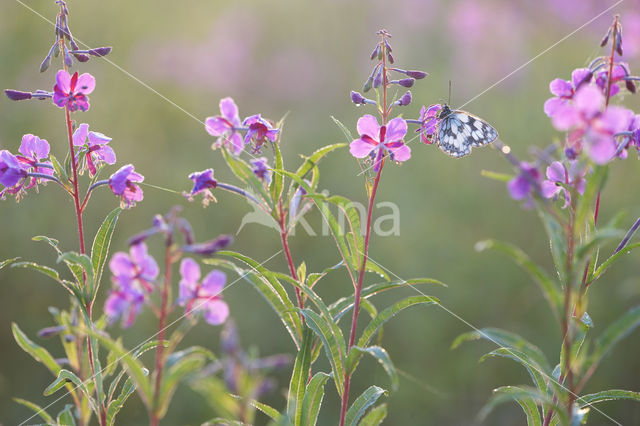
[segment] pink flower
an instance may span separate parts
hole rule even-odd
[[[405,145],[403,139],[407,131],[407,122],[401,118],[397,117],[389,121],[386,125],[380,126],[377,120],[374,116],[366,114],[358,120],[357,127],[360,137],[350,143],[350,153],[357,158],[363,158],[370,156],[374,161],[374,171],[379,171],[385,153],[389,153],[390,158],[395,161],[403,162],[407,160],[411,157],[411,152],[409,147]]]
[[[121,197],[121,205],[126,208],[135,206],[136,202],[143,200],[143,191],[136,183],[144,181],[144,177],[138,173],[134,171],[134,165],[128,164],[121,168],[109,177],[109,185],[113,193]]]
[[[96,164],[100,166],[100,163],[115,164],[116,160],[116,156],[112,148],[106,145],[111,141],[111,138],[101,133],[92,131],[88,131],[89,125],[82,123],[76,130],[73,135],[73,146],[87,147],[87,151],[85,155],[86,163],[90,176],[94,176],[97,172]]]
[[[182,277],[179,286],[179,304],[185,307],[185,313],[188,315],[195,311],[203,311],[205,319],[209,324],[215,325],[219,325],[225,322],[229,314],[229,309],[227,304],[221,299],[220,294],[224,288],[226,281],[226,277],[224,273],[218,270],[213,270],[200,282],[201,274],[199,265],[192,258],[184,258],[181,263],[180,268],[180,273]]]
[[[233,148],[233,152],[237,155],[244,149],[244,142],[242,137],[237,131],[240,126],[240,119],[238,113],[238,109],[232,98],[228,97],[220,101],[221,116],[208,117],[205,121],[205,128],[207,132],[213,136],[219,137],[213,147],[215,148],[221,145],[229,146]]]
[[[268,140],[272,142],[276,142],[279,129],[274,129],[270,122],[262,118],[260,114],[257,114],[246,118],[243,122],[243,126],[248,126],[248,130],[244,139],[245,144],[251,143],[252,138],[254,142],[253,153],[260,153],[262,145]]]
[[[441,104],[436,104],[428,107],[422,106],[420,113],[420,117],[421,127],[416,131],[419,131],[422,142],[428,144],[432,144],[434,140],[434,136],[437,130],[437,121],[438,115],[442,108]]]
[[[557,199],[560,193],[562,193],[565,201],[562,207],[564,209],[570,204],[571,200],[570,192],[568,191],[567,186],[575,188],[579,194],[583,194],[585,189],[586,181],[584,178],[586,171],[584,167],[577,161],[570,161],[569,170],[565,165],[558,161],[554,161],[551,165],[547,167],[546,172],[547,179],[541,183],[541,194],[546,198],[552,198]]]
[[[76,72],[72,76],[65,70],[59,70],[56,76],[56,84],[54,88],[53,102],[60,108],[68,107],[70,111],[86,111],[90,108],[87,95],[91,93],[95,87],[95,79],[92,75],[85,73],[80,75]]]
[[[592,79],[592,72],[587,68],[580,68],[573,71],[571,81],[564,80],[558,78],[553,80],[550,84],[550,91],[555,97],[548,99],[544,105],[544,111],[549,117],[553,117],[560,108],[567,105],[568,100],[572,99],[578,88]]]

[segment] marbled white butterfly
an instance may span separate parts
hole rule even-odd
[[[498,133],[491,125],[479,118],[467,112],[459,110],[451,110],[448,105],[444,104],[442,109],[437,116],[437,126],[436,130],[437,138],[437,142],[441,150],[453,157],[461,157],[470,154],[472,147],[478,147],[486,145],[497,139]]]

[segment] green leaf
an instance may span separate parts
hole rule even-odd
[[[351,135],[350,130],[341,122],[336,118],[334,116],[330,116],[336,125],[341,129],[344,134],[347,143],[350,143],[354,139]]]
[[[477,251],[483,251],[487,249],[495,249],[502,252],[511,258],[514,262],[525,270],[537,282],[550,305],[554,314],[557,317],[562,305],[562,296],[555,283],[543,268],[535,264],[523,250],[513,245],[494,240],[487,240],[476,243],[475,247]]]
[[[54,169],[55,174],[59,177],[59,179],[64,186],[67,190],[67,191],[71,192],[72,190],[69,184],[70,180],[67,173],[66,173],[65,169],[59,161],[54,155],[50,153],[49,158],[51,162]]]
[[[205,363],[207,358],[200,351],[188,354],[183,356],[180,356],[177,361],[173,361],[171,366],[168,359],[167,362],[165,374],[158,399],[158,404],[154,410],[157,414],[159,418],[163,418],[167,411],[170,403],[180,381],[192,374],[201,370]]]
[[[587,370],[591,365],[599,363],[604,356],[621,340],[628,335],[640,325],[640,305],[631,309],[619,318],[606,329],[602,335],[597,338],[594,349],[585,366]]]
[[[282,416],[276,409],[266,404],[253,399],[251,399],[248,403],[275,421],[278,421]]]
[[[582,243],[576,252],[576,259],[583,259],[586,257],[591,255],[593,251],[599,248],[599,246],[611,239],[619,239],[624,237],[624,233],[621,229],[607,228],[597,229],[583,244]]]
[[[552,257],[556,270],[560,282],[564,282],[566,278],[566,258],[567,250],[566,243],[567,239],[565,234],[564,227],[549,213],[544,209],[538,209],[542,221],[549,239],[550,248]],[[550,301],[555,300],[551,297],[551,293],[548,297],[545,293],[545,297]],[[560,310],[557,306],[553,313],[557,315]],[[543,291],[546,292],[545,287],[543,287]],[[543,283],[539,283],[542,287]]]
[[[309,171],[313,169],[313,167],[317,166],[320,160],[329,153],[337,149],[347,146],[348,145],[343,143],[334,144],[325,146],[315,151],[308,157],[303,156],[304,160],[303,164],[301,165],[295,173],[300,179],[304,179]]]
[[[384,403],[370,410],[362,419],[359,423],[359,426],[378,426],[383,422],[387,415],[387,405],[388,404]]]
[[[257,178],[248,164],[238,157],[235,157],[233,154],[229,153],[227,149],[223,148],[222,151],[223,156],[226,162],[232,171],[241,181],[247,185],[249,185],[260,192],[261,197],[269,206],[269,210],[273,210],[274,206],[275,206],[270,194],[265,188],[264,184]]]
[[[366,348],[362,348],[358,346],[353,346],[349,355],[349,359],[347,363],[349,373],[354,373],[360,358],[364,354],[368,354],[372,356],[380,363],[391,380],[392,390],[395,391],[398,389],[399,380],[398,375],[389,355],[385,349],[379,346],[370,346]],[[352,353],[357,354],[352,356]]]
[[[224,418],[218,417],[216,418],[210,419],[210,420],[202,424],[201,426],[246,426],[247,424],[240,421]]]
[[[129,397],[135,391],[135,387],[131,379],[127,378],[120,392],[119,396],[108,404],[106,416],[107,425],[114,425],[116,416],[122,408],[124,404]]]
[[[507,182],[511,180],[513,177],[513,175],[496,172],[482,169],[484,170],[481,170],[481,176],[503,182]]]
[[[588,280],[588,282],[593,282],[599,278],[611,267],[613,263],[629,253],[636,248],[640,247],[640,243],[635,243],[625,247],[620,251],[613,254],[599,266],[597,268],[591,275]]]
[[[91,293],[95,296],[90,299],[94,299],[100,283],[104,265],[107,258],[113,233],[115,229],[117,220],[122,210],[121,208],[116,208],[108,214],[95,235],[91,250],[91,262],[96,275],[95,278],[95,287]]]
[[[19,259],[21,258],[19,257],[15,257],[13,258],[7,259],[1,262],[0,263],[0,269],[4,268],[5,266],[10,265]]]
[[[58,248],[59,241],[56,239],[51,238],[46,236],[35,236],[31,240],[41,242],[45,242],[55,250],[58,255],[62,254],[62,251]]]
[[[148,407],[152,406],[151,405],[153,395],[148,377],[148,372],[140,361],[134,357],[132,353],[124,349],[121,343],[113,340],[93,330],[86,330],[86,332],[96,339],[107,349],[115,352],[118,360],[125,369],[134,383],[142,401]]]
[[[303,412],[303,399],[305,395],[305,391],[311,363],[311,356],[313,337],[311,330],[307,328],[304,333],[301,346],[295,359],[294,367],[292,372],[287,399],[287,412],[293,419],[295,425],[300,425],[302,421]]]
[[[66,404],[64,409],[58,414],[57,418],[57,422],[58,426],[75,426],[76,424],[74,414],[73,416],[74,406],[71,404]]]
[[[551,372],[545,371],[543,366],[540,365],[530,357],[526,353],[513,348],[505,348],[503,347],[490,352],[481,357],[479,361],[483,361],[490,357],[502,357],[511,359],[519,363],[526,369],[530,376],[534,385],[542,392],[546,392],[548,379],[553,385],[563,386],[556,383],[555,379],[551,376]]]
[[[607,390],[591,394],[588,394],[577,398],[577,402],[579,403],[581,407],[586,407],[600,402],[612,400],[631,400],[640,401],[640,392],[636,392],[625,390],[611,389],[613,390]]]
[[[272,177],[272,181],[270,185],[271,197],[274,201],[276,203],[281,199],[284,186],[284,175],[278,171],[284,170],[282,157],[279,145],[277,142],[272,144],[274,150],[275,156],[275,164],[273,173]]]
[[[509,401],[517,402],[523,409],[527,417],[528,425],[537,425],[541,424],[540,414],[537,409],[533,412],[532,404],[537,405],[541,405],[546,408],[553,408],[562,425],[569,425],[567,415],[564,409],[557,404],[550,396],[542,393],[536,389],[527,387],[503,386],[494,390],[494,394],[478,415],[479,419],[485,419],[492,410],[498,405]]]
[[[387,321],[401,311],[411,306],[418,304],[423,304],[427,305],[434,304],[439,304],[439,300],[433,297],[421,295],[422,296],[415,296],[407,298],[395,303],[382,311],[373,319],[372,319],[363,332],[358,342],[357,346],[364,348],[367,347],[370,340],[380,327]]]
[[[301,426],[315,426],[324,395],[324,389],[326,382],[330,376],[330,375],[323,372],[319,372],[314,375],[306,386],[306,388],[302,404],[302,411],[303,415],[302,419]]]
[[[297,347],[299,347],[302,333],[302,323],[299,316],[296,312],[296,307],[292,302],[288,294],[280,282],[276,279],[274,274],[255,260],[236,252],[230,251],[219,251],[218,255],[231,257],[241,261],[253,269],[251,270],[246,270],[237,266],[233,262],[223,261],[219,259],[208,259],[204,263],[214,264],[222,266],[232,270],[253,285],[256,290],[263,296],[280,318],[294,341]]]
[[[585,229],[587,229],[587,224],[592,221],[592,216],[591,211],[594,205],[597,196],[604,184],[608,176],[608,166],[595,166],[594,170],[587,178],[587,180],[583,194],[578,199],[578,203],[576,209],[575,222],[575,233],[581,233]]]
[[[350,426],[357,426],[359,420],[364,415],[368,408],[376,402],[382,394],[387,395],[387,392],[383,389],[376,386],[371,386],[363,392],[353,403],[346,413],[345,421],[345,425]]]
[[[417,278],[413,279],[379,283],[368,286],[362,289],[361,295],[362,299],[366,299],[381,292],[403,287],[408,286],[412,286],[420,284],[434,284],[446,287],[446,284],[434,279],[428,278]],[[337,321],[353,308],[354,296],[352,295],[347,297],[341,298],[328,307],[335,321]]]
[[[44,348],[31,341],[22,331],[16,323],[12,323],[12,331],[14,338],[20,347],[37,361],[44,365],[52,372],[54,376],[57,376],[61,368],[50,353]]]
[[[43,395],[47,396],[51,395],[63,387],[72,383],[74,388],[82,391],[97,416],[98,414],[98,409],[95,400],[93,399],[91,391],[87,388],[86,384],[74,373],[65,369],[61,369],[58,374],[57,379],[44,390]]]
[[[520,351],[528,357],[533,362],[542,367],[543,371],[551,371],[548,361],[540,349],[517,334],[503,330],[494,328],[486,328],[475,331],[465,333],[457,337],[451,346],[451,349],[456,349],[462,342],[483,338],[499,346]]]
[[[307,320],[307,324],[318,336],[321,340],[333,372],[333,378],[339,395],[342,396],[344,389],[345,365],[344,367],[345,353],[346,351],[344,339],[340,330],[337,326],[315,312],[309,309],[299,310]]]
[[[60,283],[61,281],[59,274],[55,269],[33,262],[22,261],[24,262],[17,262],[10,265],[13,267],[22,268],[26,268],[34,270],[39,272],[51,278]]]
[[[74,252],[66,252],[58,257],[58,262],[64,261],[70,268],[78,280],[78,283],[84,288],[93,289],[95,284],[95,273],[91,259],[85,254],[81,254]],[[86,274],[86,282],[83,282],[83,272]],[[83,271],[78,273],[78,270]]]
[[[38,405],[32,402],[19,398],[12,398],[15,402],[24,406],[30,409],[37,415],[44,420],[45,424],[55,424],[54,419],[42,408]]]

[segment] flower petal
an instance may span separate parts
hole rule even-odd
[[[356,158],[363,158],[370,154],[372,150],[375,150],[376,145],[368,141],[361,139],[357,139],[350,143],[350,153]]]
[[[87,138],[89,125],[85,123],[83,123],[76,129],[72,137],[74,146],[83,146],[85,143]]]
[[[87,73],[82,73],[78,78],[76,86],[76,92],[86,95],[90,94],[95,88],[95,78],[91,74]]]
[[[190,283],[196,283],[200,279],[201,275],[200,268],[197,262],[191,258],[184,258],[181,262],[180,269],[180,273],[184,281]]]
[[[205,297],[213,297],[217,295],[222,292],[226,283],[226,275],[221,271],[217,270],[213,270],[205,276],[202,282],[201,295]]]
[[[221,113],[227,120],[234,124],[239,124],[238,109],[233,99],[229,97],[221,99],[219,104]]]
[[[554,161],[551,165],[547,167],[546,172],[547,177],[550,181],[566,183],[566,168],[562,163],[558,161]]]
[[[389,142],[402,141],[407,131],[407,124],[405,120],[399,117],[396,117],[388,122],[386,128],[386,132],[385,141]]]
[[[229,314],[229,308],[227,304],[222,300],[216,299],[217,300],[212,300],[206,303],[204,314],[205,319],[209,324],[214,325],[219,325],[225,322]]]
[[[71,77],[69,73],[67,71],[63,70],[59,70],[56,75],[56,85],[59,90],[67,95],[70,91],[70,87]]]
[[[393,161],[403,162],[410,159],[411,155],[411,150],[406,144],[402,143],[396,143],[395,146],[390,147],[387,144],[387,147],[393,155]]]
[[[559,78],[552,80],[549,87],[551,93],[557,96],[562,97],[570,97],[573,92],[573,88],[570,82]]]
[[[372,115],[366,114],[359,119],[357,123],[357,129],[360,136],[366,135],[377,141],[378,141],[380,130],[380,126],[376,118]]]

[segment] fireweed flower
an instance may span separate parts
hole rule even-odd
[[[612,69],[611,82],[611,89],[610,96],[612,97],[619,93],[620,89],[619,82],[627,86],[627,82],[626,77],[629,76],[629,69],[628,64],[621,62],[614,64]],[[606,69],[597,73],[595,81],[596,84],[605,95],[608,84],[608,69]],[[635,86],[631,81],[629,87],[635,90]]]
[[[17,185],[20,180],[27,176],[27,172],[21,165],[17,157],[6,150],[0,150],[0,184],[4,185],[7,188],[11,188]]]
[[[271,183],[271,175],[272,173],[267,164],[267,157],[259,157],[261,158],[256,158],[249,160],[253,166],[252,170],[255,176],[259,179],[264,182],[268,185]]]
[[[86,166],[89,171],[90,176],[95,176],[98,166],[102,163],[115,164],[116,160],[116,155],[112,148],[106,145],[111,141],[111,138],[101,133],[92,131],[88,131],[90,125],[82,123],[76,130],[73,135],[73,146],[86,147],[87,151],[85,155]]]
[[[580,68],[572,71],[571,81],[564,80],[558,78],[553,80],[550,84],[550,91],[555,97],[548,99],[544,105],[544,111],[549,117],[553,117],[559,108],[566,105],[570,99],[572,99],[579,87],[591,80],[592,76],[592,72],[587,68]]]
[[[111,175],[108,181],[110,187],[113,193],[121,197],[121,203],[124,207],[129,208],[135,206],[136,202],[143,200],[143,190],[135,183],[144,181],[144,177],[136,172],[134,170],[134,165],[129,164],[122,167],[117,171]]]
[[[360,137],[350,143],[350,153],[357,158],[363,158],[370,156],[374,162],[374,171],[379,171],[383,155],[388,152],[392,160],[402,162],[408,160],[411,156],[411,152],[409,147],[405,145],[403,139],[406,134],[407,128],[407,122],[401,118],[397,117],[389,121],[386,125],[380,126],[377,120],[374,116],[366,114],[358,120],[357,127]]]
[[[201,172],[194,172],[189,175],[189,179],[190,179],[195,183],[189,195],[192,196],[196,195],[202,192],[209,193],[210,195],[210,189],[215,189],[217,185],[217,181],[213,178],[213,169],[207,169]]]
[[[105,303],[104,311],[109,323],[113,323],[120,316],[122,320],[122,327],[127,328],[132,325],[146,300],[145,293],[138,286],[137,281],[117,281]]]
[[[276,142],[279,129],[274,129],[269,121],[262,118],[260,114],[257,114],[246,118],[243,122],[243,126],[247,126],[248,130],[244,139],[244,144],[249,144],[253,138],[254,143],[252,152],[257,154],[261,152],[262,145],[268,140],[272,142]]]
[[[552,117],[552,123],[557,130],[564,131],[572,130],[568,138],[572,148],[579,152],[583,144],[588,156],[597,164],[605,164],[614,158],[618,149],[615,135],[626,130],[634,116],[631,111],[619,106],[610,106],[603,110],[605,103],[605,97],[596,86],[585,86],[576,92],[571,103],[567,103],[558,107]]]
[[[23,168],[31,172],[53,176],[53,169],[50,161],[42,161],[49,157],[50,146],[47,141],[32,134],[27,134],[23,136],[19,150],[22,155],[17,157]],[[32,177],[30,183],[23,188],[28,189],[38,184],[42,179]],[[42,183],[46,183],[45,179]]]
[[[586,172],[585,168],[576,161],[570,161],[569,168],[559,161],[554,161],[546,170],[546,175],[547,179],[542,182],[540,187],[542,196],[549,198],[557,199],[561,193],[565,201],[562,209],[566,208],[571,203],[571,196],[567,186],[575,188],[579,194],[583,194],[585,189],[586,181],[584,178]]]
[[[420,136],[423,143],[432,144],[434,140],[434,136],[436,132],[437,128],[437,118],[438,114],[443,107],[439,104],[435,104],[428,107],[422,106],[419,119],[421,123],[420,127],[416,132],[420,132]]]
[[[137,280],[147,292],[153,291],[153,284],[159,273],[159,268],[154,258],[148,254],[146,243],[140,243],[131,246],[128,254],[124,252],[118,252],[113,255],[109,263],[109,267],[113,275],[114,281],[121,283],[126,283]]]
[[[527,162],[520,162],[520,173],[508,182],[507,187],[510,195],[512,199],[520,201],[520,200],[524,201],[524,207],[529,208],[533,207],[533,195],[538,189],[540,185],[541,177],[540,173],[535,166]]]
[[[228,97],[220,101],[221,116],[208,117],[205,121],[205,128],[207,132],[213,136],[219,137],[212,147],[216,148],[222,145],[226,145],[233,148],[233,152],[237,155],[244,149],[244,142],[242,137],[237,131],[241,125],[237,107],[232,98]]]
[[[85,73],[80,75],[76,72],[72,76],[65,70],[59,70],[56,76],[56,84],[54,87],[53,102],[60,108],[68,107],[70,111],[86,111],[90,108],[88,96],[95,88],[95,79],[91,74]]]
[[[180,273],[182,278],[179,284],[179,298],[178,303],[185,308],[185,313],[188,315],[193,312],[202,311],[207,322],[212,325],[219,325],[224,323],[229,314],[229,309],[227,304],[221,299],[220,295],[226,283],[226,275],[222,272],[218,270],[212,270],[200,283],[201,273],[200,268],[197,262],[190,258],[184,258],[181,263],[180,268]]]

